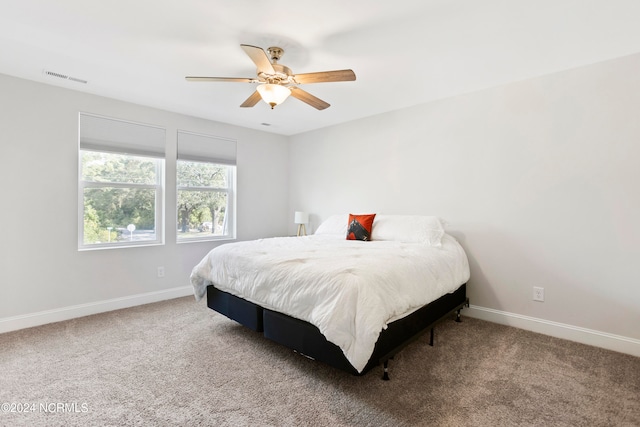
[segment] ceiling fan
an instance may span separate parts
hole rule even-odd
[[[299,88],[298,85],[305,84],[327,82],[354,81],[357,77],[351,69],[298,74],[293,74],[290,68],[277,63],[284,53],[283,49],[279,47],[268,47],[270,58],[262,48],[250,45],[241,44],[242,48],[255,64],[257,68],[257,77],[251,78],[206,77],[186,76],[186,81],[205,82],[229,82],[260,83],[255,92],[240,105],[240,107],[253,107],[261,99],[273,108],[283,102],[290,95],[319,110],[327,108],[330,104]]]

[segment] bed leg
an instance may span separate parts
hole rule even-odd
[[[388,360],[385,360],[383,364],[383,374],[382,379],[386,381],[390,380],[388,373]]]
[[[456,317],[455,321],[457,322],[461,322],[461,313],[460,315],[461,309],[458,309],[456,313]]]
[[[430,332],[430,336],[429,345],[433,347],[434,345],[434,328],[431,328]]]

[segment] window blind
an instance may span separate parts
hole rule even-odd
[[[178,131],[177,148],[178,159],[183,160],[207,162],[232,165],[236,165],[236,142],[235,140],[205,135],[182,131]]]
[[[120,153],[165,158],[166,132],[163,128],[92,115],[80,112],[80,126],[79,137],[80,149],[84,150]]]

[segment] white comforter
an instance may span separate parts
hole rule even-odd
[[[434,247],[419,243],[405,243],[390,241],[352,241],[329,236],[315,236],[272,238],[225,244],[214,249],[192,270],[191,279],[196,297],[199,301],[206,293],[206,286],[211,285],[264,307],[308,322],[316,326],[327,339],[341,348],[349,361],[360,373],[369,360],[381,330],[390,322],[456,289],[470,278],[467,256],[456,240],[448,235],[443,236],[441,247]]]

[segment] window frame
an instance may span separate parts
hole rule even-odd
[[[112,120],[127,125],[137,125],[156,130],[160,130],[166,133],[165,129],[161,127],[87,113],[79,112],[79,143],[77,152],[78,156],[78,228],[77,232],[78,246],[78,251],[84,251],[149,246],[155,246],[164,245],[165,241],[164,228],[166,176],[166,155],[151,153],[141,152],[134,147],[130,150],[125,146],[115,145],[111,147],[106,144],[104,148],[94,147],[83,147],[81,136],[82,132],[80,118],[85,116],[93,120],[98,119]],[[93,188],[114,188],[145,189],[154,190],[155,195],[154,202],[154,225],[155,239],[138,241],[123,240],[115,242],[85,243],[84,239],[85,233],[85,190]],[[155,162],[155,183],[151,184],[129,183],[106,181],[89,181],[84,179],[82,167],[83,156],[84,152],[89,152],[120,155],[146,159]],[[165,137],[162,141],[162,151],[164,154]]]
[[[176,138],[176,175],[175,190],[176,204],[174,209],[176,222],[176,244],[199,242],[236,240],[237,236],[236,222],[237,202],[237,139],[195,132],[181,129],[177,129]],[[211,234],[203,236],[180,237],[178,229],[179,219],[178,203],[179,193],[182,189],[195,191],[197,187],[193,186],[189,187],[179,186],[178,177],[178,169],[181,161],[209,164],[227,167],[227,204],[225,212],[226,233],[221,236],[215,236]],[[205,187],[206,191],[215,191],[217,187]]]

